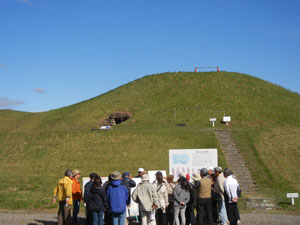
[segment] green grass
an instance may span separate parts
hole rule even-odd
[[[52,208],[50,204],[53,186],[67,168],[79,169],[85,177],[91,172],[97,172],[104,177],[115,170],[128,171],[135,174],[138,167],[168,170],[168,150],[184,148],[220,148],[208,118],[217,117],[216,128],[232,129],[235,138],[250,167],[251,172],[262,195],[273,196],[279,201],[285,201],[285,192],[299,192],[299,157],[300,95],[268,82],[243,74],[225,72],[195,73],[178,72],[153,75],[144,77],[89,100],[66,107],[41,113],[30,113],[7,110],[0,110],[0,208],[7,209],[34,208]],[[116,111],[129,111],[133,115],[131,119],[106,131],[89,131],[94,128],[111,113]],[[224,112],[232,118],[231,127],[227,128],[221,122]],[[219,164],[223,167],[227,166],[223,153],[219,151]],[[186,123],[187,127],[176,127],[176,123]]]
[[[300,203],[299,199],[295,199],[295,206],[290,206],[291,200],[286,198],[286,193],[294,193],[300,191],[300,168],[299,164],[300,158],[300,138],[299,136],[300,128],[273,128],[259,127],[261,128],[241,129],[234,129],[234,135],[242,153],[248,164],[252,175],[259,188],[260,193],[265,196],[275,199],[278,204],[284,209],[295,210],[300,210]]]
[[[93,171],[98,173],[102,176],[106,176],[114,170],[118,170],[122,172],[129,171],[134,175],[138,167],[143,167],[147,169],[159,169],[168,170],[168,150],[172,148],[194,148],[198,146],[204,146],[208,148],[218,148],[214,135],[212,130],[208,132],[195,128],[151,128],[142,130],[123,127],[107,131],[56,132],[35,134],[9,135],[0,135],[0,141],[3,145],[0,157],[0,173],[4,175],[0,177],[0,189],[1,187],[0,199],[4,199],[0,202],[0,208],[7,208],[11,209],[20,208],[47,208],[51,207],[50,202],[51,192],[55,184],[57,179],[63,175],[63,171],[67,168],[76,168],[80,170],[83,176],[88,176],[89,173]],[[219,155],[220,164],[224,166],[225,159],[220,150]]]

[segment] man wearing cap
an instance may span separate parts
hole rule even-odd
[[[223,224],[227,224],[227,219],[228,221],[227,215],[224,198],[224,184],[225,178],[223,174],[222,169],[221,167],[215,167],[214,170],[216,178],[215,184],[214,185],[214,189],[217,194],[219,194],[220,198],[219,203],[218,201],[218,206],[219,218],[221,219],[220,224],[225,225]]]
[[[123,182],[126,186],[128,189],[130,195],[131,193],[131,188],[136,187],[136,183],[132,178],[131,174],[129,172],[125,172],[122,174],[123,180]]]
[[[91,207],[91,187],[93,186],[93,182],[96,177],[99,177],[97,173],[91,173],[90,176],[90,181],[85,184],[84,189],[84,201],[86,208],[86,219],[87,225],[92,225],[93,221],[93,219]]]
[[[124,172],[122,175],[123,179],[123,183],[125,184],[128,189],[129,197],[129,204],[130,206],[131,196],[131,188],[136,187],[136,183],[132,178],[131,174],[128,172]],[[125,224],[128,224],[128,220],[125,220]]]
[[[163,175],[161,171],[157,171],[155,175],[156,175],[156,180],[154,183],[155,188],[158,195],[159,202],[160,204],[155,213],[156,221],[157,225],[165,225],[167,224],[167,220],[166,209],[167,208],[169,203],[168,200],[168,194],[166,186],[166,182],[163,179]]]
[[[138,171],[138,175],[134,178],[141,178],[143,174],[145,174],[146,173],[144,169],[143,168],[139,168]]]
[[[194,185],[197,189],[197,205],[198,221],[198,225],[203,225],[205,224],[212,225],[213,221],[212,216],[212,203],[211,194],[212,182],[210,178],[208,178],[208,171],[206,168],[202,168],[201,171],[201,179],[198,184],[200,185]]]
[[[122,183],[122,176],[120,172],[116,171],[111,174],[111,178],[112,180],[107,190],[107,199],[112,213],[113,221],[113,225],[123,225],[125,224],[126,212],[126,205],[129,205],[129,195],[127,187],[123,184]]]
[[[76,169],[72,171],[72,177],[73,175],[72,182],[73,180],[72,189],[73,207],[73,214],[72,221],[72,225],[77,225],[77,216],[79,212],[80,206],[80,202],[82,199],[82,195],[81,186],[79,180],[80,175],[80,171]]]
[[[154,218],[151,218],[151,211],[153,211],[159,206],[159,202],[157,193],[154,186],[153,185],[149,183],[149,178],[148,174],[143,174],[142,177],[142,181],[133,192],[132,197],[132,198],[135,202],[139,204],[139,207],[142,219],[142,225],[155,225],[156,223]]]
[[[72,178],[72,171],[68,169],[68,170],[65,171],[65,175],[64,178],[60,179],[55,187],[53,191],[53,198],[52,203],[55,204],[56,202],[56,197],[58,197],[59,204],[58,217],[58,225],[70,225],[71,223],[71,209],[73,201],[72,196],[72,184],[73,182],[71,178]]]

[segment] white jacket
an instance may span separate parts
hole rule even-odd
[[[233,176],[234,175],[231,175],[227,177],[224,182],[224,190],[226,193],[229,199],[229,203],[230,203],[234,202],[232,200],[236,198],[237,200],[238,198],[237,194],[237,190],[239,186],[239,185],[237,181]]]

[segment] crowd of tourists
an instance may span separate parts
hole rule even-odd
[[[56,198],[58,198],[59,205],[58,216],[58,225],[78,224],[77,218],[79,211],[81,201],[85,205],[86,225],[123,225],[127,224],[131,221],[128,212],[132,200],[139,205],[139,215],[134,222],[143,225],[201,225],[226,224],[235,225],[240,222],[240,217],[237,202],[241,194],[241,190],[237,181],[231,170],[226,168],[223,172],[221,167],[213,168],[203,168],[191,177],[187,174],[181,172],[177,181],[173,181],[174,178],[172,174],[164,178],[161,171],[155,172],[156,180],[150,184],[149,180],[149,176],[143,168],[139,168],[137,178],[141,178],[141,183],[136,184],[129,172],[121,173],[117,171],[110,174],[107,181],[103,183],[100,177],[97,173],[91,173],[89,182],[84,185],[84,194],[82,194],[81,187],[79,180],[80,174],[79,170],[66,170],[64,178],[60,179],[54,189],[53,194],[53,203],[56,203]],[[130,189],[136,187],[132,193]],[[73,214],[71,209],[73,206]]]

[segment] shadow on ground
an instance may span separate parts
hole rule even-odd
[[[36,220],[35,219],[36,223],[29,223],[26,225],[58,225],[58,222],[49,221],[45,220]],[[78,225],[86,225],[86,219],[84,218],[78,218]]]

